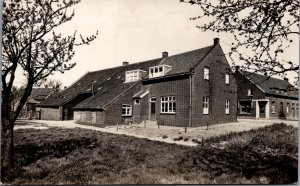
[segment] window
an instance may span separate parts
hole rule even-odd
[[[271,110],[272,113],[276,113],[275,105],[275,101],[272,101]]]
[[[136,70],[128,71],[125,72],[125,83],[129,82],[133,82],[138,81],[142,79],[143,73],[144,73],[146,72],[139,69]]]
[[[176,111],[176,101],[175,96],[168,96],[166,97],[161,97],[161,113],[175,113]]]
[[[122,107],[122,116],[132,116],[132,106],[127,104],[123,104]]]
[[[290,107],[289,103],[287,103],[286,112],[287,113],[289,113],[289,107]]]
[[[156,112],[156,97],[152,97],[151,99],[150,97],[150,110],[151,114],[155,114]]]
[[[253,88],[249,88],[248,91],[248,96],[253,96]]]
[[[135,99],[134,103],[136,104],[134,105],[139,105],[140,103],[140,99]]]
[[[203,114],[209,114],[209,97],[203,97]]]
[[[251,114],[252,102],[250,101],[241,101],[239,102],[240,108],[240,114]]]
[[[228,84],[230,83],[229,76],[228,72],[226,75],[225,73],[225,83]]]
[[[229,99],[226,99],[225,102],[225,114],[229,114]]]
[[[204,70],[204,78],[205,80],[209,80],[209,68],[205,67]]]
[[[154,66],[149,68],[149,78],[151,78],[163,76],[168,72],[170,71],[172,67],[167,65],[161,65],[157,66]]]

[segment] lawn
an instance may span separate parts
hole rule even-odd
[[[298,147],[297,143],[298,137],[297,128],[280,123],[248,131],[228,134],[206,139],[196,147],[189,147],[120,135],[78,128],[72,129],[52,128],[43,130],[21,129],[15,131],[16,170],[11,178],[3,177],[1,183],[20,184],[156,184],[164,184],[177,183],[186,184],[190,183],[217,184],[259,184],[278,183],[285,184],[297,182],[298,160]]]

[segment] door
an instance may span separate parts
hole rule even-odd
[[[150,109],[149,107],[150,113],[150,120],[152,121],[156,121],[156,100],[157,102],[156,97],[151,97],[149,101],[150,101],[150,105],[149,103]]]
[[[260,101],[258,102],[259,106],[259,114],[260,118],[265,118],[266,116],[265,111],[266,113],[266,107],[265,109],[267,101]]]

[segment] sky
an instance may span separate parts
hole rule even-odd
[[[202,22],[196,21],[191,21],[190,18],[199,15],[200,8],[196,5],[181,3],[177,0],[83,0],[80,4],[74,6],[75,14],[74,18],[69,22],[61,26],[58,30],[64,35],[71,34],[75,30],[84,36],[94,35],[98,29],[99,34],[96,40],[89,45],[78,47],[72,61],[78,64],[72,69],[62,74],[58,72],[48,78],[58,80],[62,82],[64,86],[69,86],[85,74],[89,72],[122,65],[123,60],[131,63],[135,63],[161,57],[163,51],[167,51],[171,55],[188,51],[208,46],[213,44],[213,38],[220,37],[220,43],[225,53],[229,52],[232,38],[229,34],[221,34],[210,32],[204,32],[195,27]],[[286,60],[299,61],[299,44],[298,39],[286,54]],[[21,84],[24,80],[21,76],[22,73],[18,71],[16,83]],[[227,59],[231,65],[231,61],[228,57]]]

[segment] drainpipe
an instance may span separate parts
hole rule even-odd
[[[188,127],[191,127],[192,119],[192,81],[193,69],[190,69],[190,73],[191,72],[189,76],[189,94],[190,92],[189,96],[190,94],[189,99],[189,118]],[[187,132],[187,126],[185,126],[185,132]]]

